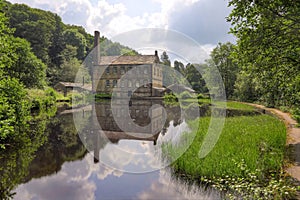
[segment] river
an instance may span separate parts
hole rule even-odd
[[[162,150],[164,144],[169,143],[175,144],[179,142],[181,134],[189,132],[188,120],[194,119],[199,113],[195,107],[187,105],[185,110],[177,106],[165,106],[161,101],[137,100],[131,102],[127,108],[122,104],[112,105],[108,102],[100,102],[77,109],[60,111],[56,116],[48,121],[45,132],[46,140],[33,155],[33,158],[25,170],[26,174],[13,190],[13,198],[22,200],[27,199],[57,199],[166,199],[220,199],[220,194],[212,189],[182,180],[172,172],[169,166],[171,162],[164,154]],[[130,117],[125,114],[130,112]]]

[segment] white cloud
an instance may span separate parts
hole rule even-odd
[[[34,7],[45,9],[58,13],[62,17],[65,22],[84,26],[91,34],[96,29],[100,30],[105,36],[112,36],[117,34],[123,32],[139,28],[168,28],[168,22],[173,10],[179,5],[180,7],[184,6],[188,6],[199,0],[178,0],[156,1],[161,4],[161,11],[150,13],[146,12],[139,16],[129,16],[126,12],[128,11],[124,3],[118,3],[112,4],[105,0],[98,1],[97,5],[93,7],[89,0],[58,0],[54,1],[50,0],[10,0],[14,3],[24,3]]]
[[[99,0],[92,4],[90,0],[9,0],[14,3],[25,3],[30,6],[52,11],[59,14],[65,23],[80,25],[86,28],[87,31],[92,34],[95,30],[99,30],[101,34],[109,38],[125,32],[141,28],[157,28],[177,30],[190,36],[203,45],[205,50],[210,51],[212,46],[216,46],[218,42],[233,41],[233,38],[228,36],[227,33],[229,26],[225,21],[225,17],[229,13],[229,9],[226,7],[227,1],[207,0],[146,0],[148,5],[160,5],[153,9],[142,8],[144,12],[134,15],[135,11],[141,8],[144,5],[138,2],[135,8],[131,6],[129,11],[127,2],[121,0],[117,3],[113,3],[108,0]]]
[[[141,200],[146,199],[176,199],[180,200],[185,199],[220,199],[220,197],[218,193],[212,190],[202,188],[197,185],[189,185],[186,183],[175,179],[170,176],[170,172],[168,172],[161,170],[159,174],[159,179],[156,181],[152,182],[151,186],[146,190],[143,191],[139,194],[138,194],[137,198]]]
[[[40,199],[48,200],[57,199],[66,199],[79,200],[83,199],[92,200],[96,198],[94,194],[96,190],[96,186],[94,182],[87,179],[90,177],[89,169],[84,166],[88,163],[77,161],[76,162],[66,163],[63,167],[61,171],[56,174],[47,177],[43,177],[39,179],[33,179],[28,183],[19,186],[16,191],[16,196],[15,194],[14,199],[18,200],[29,199],[27,200]]]
[[[168,15],[174,10],[180,8],[184,6],[190,6],[199,1],[201,0],[163,0],[165,1],[157,0],[152,0],[154,1],[161,4],[161,10],[164,14]]]
[[[122,172],[106,167],[101,164],[93,164],[93,154],[87,154],[83,160],[74,161],[64,163],[60,171],[57,173],[50,176],[46,176],[38,179],[33,179],[29,182],[25,184],[19,186],[15,192],[16,192],[14,199],[18,200],[29,199],[27,200],[40,199],[48,200],[57,199],[66,199],[79,200],[84,199],[91,200],[95,199],[95,193],[97,189],[96,182],[92,179],[94,173],[98,179],[103,180],[109,175],[113,175],[118,177],[122,176]]]

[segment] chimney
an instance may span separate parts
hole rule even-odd
[[[100,32],[99,31],[95,31],[94,34],[94,47],[96,47],[99,43],[100,36]]]
[[[93,60],[93,64],[91,72],[92,84],[92,92],[94,93],[96,92],[96,88],[98,77],[95,77],[94,70],[99,66],[100,62],[100,33],[99,31],[95,31],[94,34],[94,42],[93,57],[92,62]]]
[[[95,65],[99,64],[100,58],[99,60],[100,56],[100,33],[99,31],[95,31],[94,34],[94,49],[95,53],[94,58],[94,64],[97,64]]]

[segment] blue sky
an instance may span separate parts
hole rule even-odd
[[[13,3],[24,3],[32,7],[48,10],[56,13],[61,16],[64,22],[70,24],[82,25],[91,34],[96,30],[100,30],[101,34],[109,38],[124,32],[135,30],[141,28],[157,28],[174,30],[184,34],[192,38],[205,48],[208,52],[220,42],[235,41],[233,36],[228,34],[230,24],[226,22],[225,18],[230,12],[230,8],[226,7],[229,1],[225,0],[138,0],[56,0],[8,0]]]

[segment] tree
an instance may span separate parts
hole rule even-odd
[[[17,56],[13,51],[11,43],[9,41],[11,40],[11,36],[13,32],[10,28],[7,27],[6,22],[7,24],[7,19],[4,14],[0,12],[0,56],[0,77],[3,77],[3,69],[7,67],[11,67],[13,65],[14,61]]]
[[[161,55],[161,65],[163,77],[163,86],[166,87],[167,87],[175,83],[177,83],[179,82],[178,78],[179,80],[178,74],[176,74],[176,70],[175,72],[171,67],[171,62],[167,53],[164,51]]]
[[[138,55],[138,53],[134,50],[129,49],[125,48],[122,48],[120,53],[122,54],[120,55],[126,55],[131,56]]]
[[[225,95],[226,95],[224,85],[224,83],[218,69],[217,68],[211,58],[206,61],[206,64],[202,65],[200,69],[205,81],[205,85],[208,89],[210,94],[217,98],[219,98],[224,99]]]
[[[87,43],[85,37],[76,29],[67,29],[64,33],[64,39],[65,43],[73,46],[77,47],[77,51],[76,58],[79,60],[83,60],[85,57],[87,52],[86,51]]]
[[[63,35],[64,27],[60,17],[57,15],[55,15],[55,29],[53,33],[51,41],[51,45],[49,48],[49,56],[51,60],[51,63],[54,64],[55,67],[60,67],[61,63],[62,65],[62,60],[61,53],[63,50],[65,46]]]
[[[233,96],[234,90],[234,86],[235,84],[238,71],[238,67],[231,57],[231,53],[232,53],[234,49],[234,45],[228,42],[224,44],[220,43],[219,43],[217,47],[213,49],[210,56],[211,56],[212,63],[216,66],[220,73],[224,82],[225,90],[227,98],[232,98]]]
[[[231,0],[228,4],[234,8],[228,18],[234,27],[230,31],[238,38],[237,45],[235,52],[235,58],[242,70],[253,77],[255,77],[257,82],[256,93],[260,94],[258,99],[264,102],[269,106],[281,106],[279,105],[291,106],[300,105],[300,98],[298,88],[300,72],[300,14],[300,1],[288,0],[276,0],[272,1],[264,0],[257,1],[253,0],[246,1],[238,0]]]
[[[31,51],[47,66],[46,74],[48,82],[52,86],[56,84],[59,78],[62,64],[64,63],[66,67],[66,59],[63,58],[63,50],[67,48],[66,46],[69,45],[76,47],[76,54],[72,56],[81,62],[86,58],[88,53],[92,50],[94,39],[92,35],[86,32],[84,28],[80,26],[70,25],[63,24],[60,17],[58,15],[51,12],[29,7],[24,4],[12,4],[6,1],[0,1],[1,6],[1,12],[5,13],[9,20],[9,27],[15,29],[12,35],[25,39],[29,42],[32,49]],[[138,53],[118,43],[114,43],[103,36],[100,38],[101,44],[101,55],[120,55],[123,53],[133,55],[131,54]],[[13,59],[12,51],[8,50],[7,42],[1,42],[3,53],[0,57],[0,61],[5,58],[8,63],[10,61],[4,57],[10,55],[9,59]],[[73,62],[78,62],[74,58]],[[6,41],[3,37],[2,41]],[[3,52],[10,52],[7,54]]]
[[[29,88],[37,87],[35,88],[41,88],[46,85],[45,79],[46,77],[46,67],[42,62],[42,61],[37,58],[31,50],[29,42],[23,39],[19,38],[15,38],[11,37],[10,44],[11,42],[12,50],[16,55],[14,58],[13,64],[2,69],[4,74],[17,79],[26,87]]]
[[[15,28],[14,36],[17,37],[24,38],[30,42],[34,54],[46,64],[50,64],[50,59],[48,53],[48,49],[51,44],[51,36],[55,29],[55,24],[54,15],[49,12],[41,11],[43,10],[35,9],[31,8],[26,5],[22,4],[12,4],[9,9],[7,15],[9,17],[9,21],[10,27]]]
[[[35,56],[31,50],[30,44],[26,40],[18,38],[13,37],[13,30],[7,27],[6,23],[7,19],[1,12],[0,17],[1,17],[0,22],[0,55],[1,53],[0,60],[0,75],[8,77],[15,78],[25,86],[29,88],[34,87],[43,87],[45,84],[45,65]]]
[[[193,64],[188,63],[186,66],[184,73],[186,80],[187,78],[188,83],[190,83],[193,89],[198,92],[203,93],[204,93],[208,92],[205,81],[204,80],[202,76],[198,70],[197,70]],[[202,65],[198,65],[199,68],[203,67]]]
[[[174,62],[174,69],[183,74],[185,70],[184,65],[184,64],[176,60]]]
[[[71,82],[75,82],[76,75],[80,67],[81,63],[75,58],[70,59],[72,60],[66,61],[61,65],[61,69],[58,77],[60,81]]]
[[[171,66],[171,64],[168,54],[164,51],[161,56],[161,60],[162,64],[163,64],[167,66]]]
[[[77,52],[77,48],[71,45],[66,45],[66,47],[62,52],[61,57],[63,58],[63,62],[57,76],[57,80],[55,81],[75,82],[76,76],[78,74],[85,77],[85,82],[89,82],[90,80],[89,72],[88,71],[75,56]]]
[[[257,86],[255,77],[251,77],[253,76],[245,71],[241,71],[237,76],[237,79],[235,84],[234,97],[239,100],[241,101],[248,102],[252,102],[256,100],[259,95],[255,89]]]

